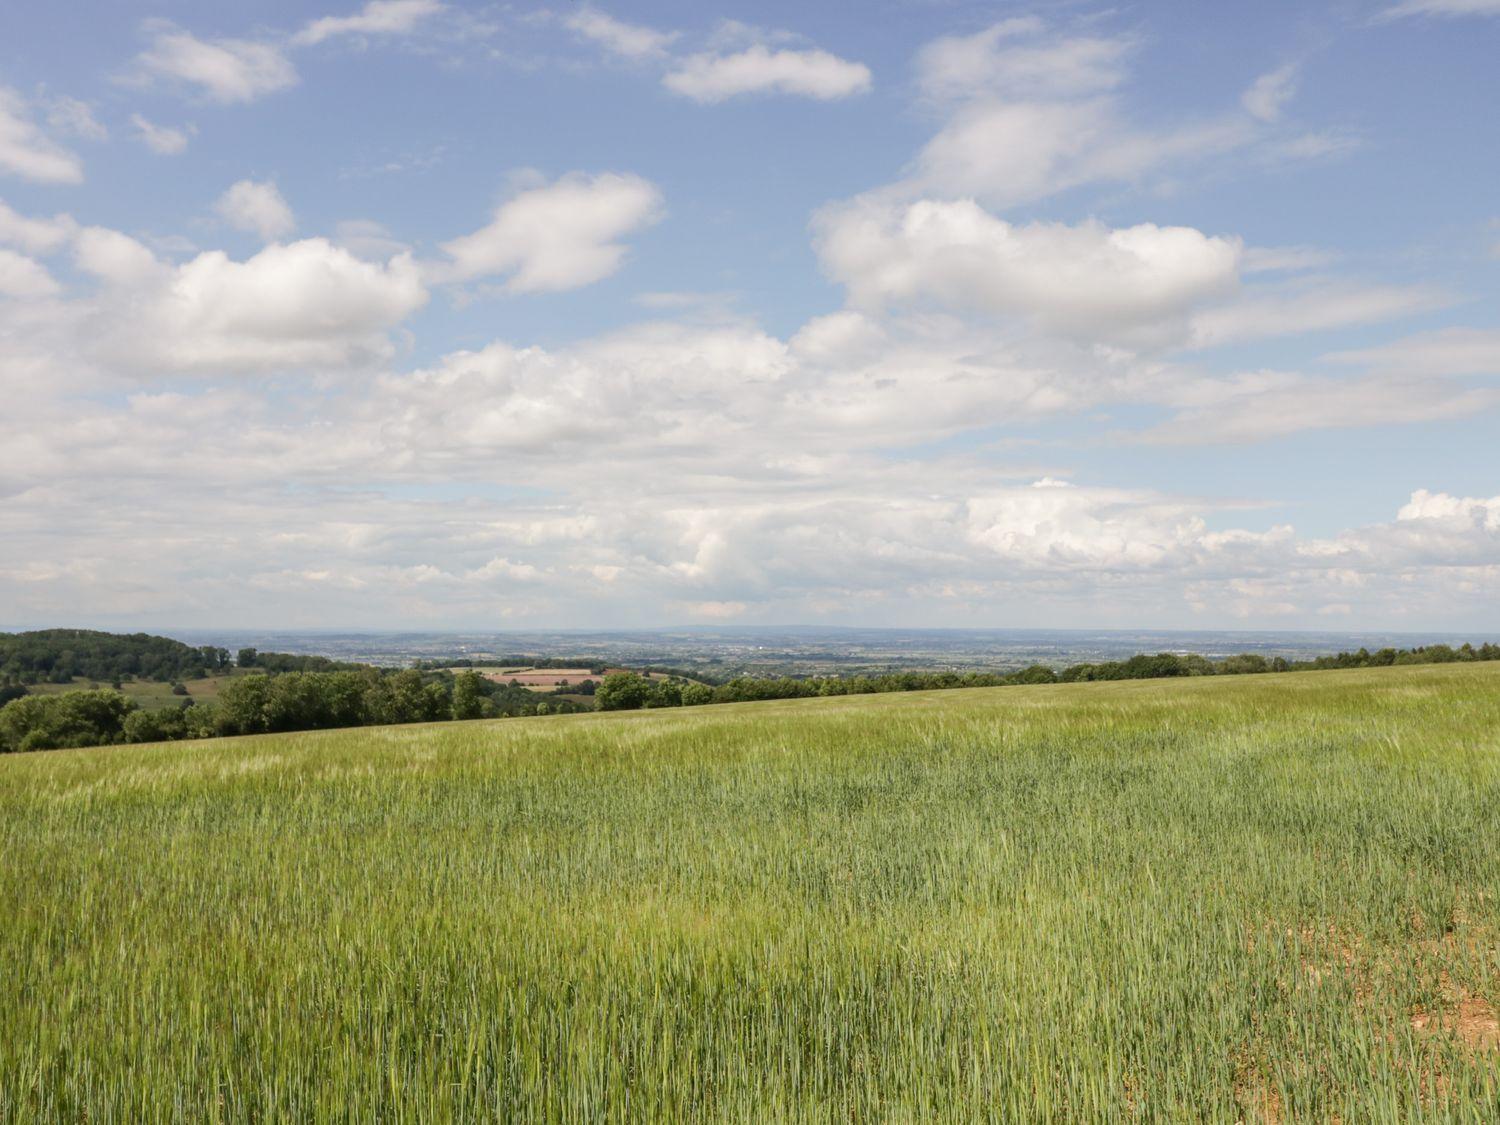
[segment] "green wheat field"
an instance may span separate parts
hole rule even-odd
[[[0,1121],[280,1121],[1495,1121],[1500,1111],[1500,665],[1455,666],[958,691],[345,731],[14,755],[0,761]]]

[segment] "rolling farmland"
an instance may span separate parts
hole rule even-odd
[[[1489,1120],[1500,1107],[1500,666],[1453,666],[972,690],[327,732],[15,755],[0,759],[0,1011],[0,1120],[431,1119],[966,1120]]]

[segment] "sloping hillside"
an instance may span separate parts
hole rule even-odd
[[[626,714],[379,728],[0,758],[0,1120],[191,1119],[1060,1119],[1381,1120],[1497,1104],[1500,992],[1500,666],[1472,665],[853,697]]]

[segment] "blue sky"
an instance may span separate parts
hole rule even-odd
[[[765,4],[495,5],[381,0],[361,5],[13,4],[0,13],[0,524],[0,624],[467,628],[739,623],[1500,629],[1500,291],[1500,153],[1494,120],[1500,3],[1484,0],[1258,5]]]

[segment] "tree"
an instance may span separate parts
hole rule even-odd
[[[0,633],[0,665],[8,676],[28,682],[68,683],[78,678],[103,682],[136,679],[167,681],[201,676],[205,660],[203,650],[166,638],[142,634],[120,635],[88,630],[54,629],[12,634]]]
[[[121,741],[124,737],[123,726],[126,716],[136,708],[136,704],[119,693],[107,690],[67,692],[51,696],[24,696],[0,707],[0,750],[23,751],[106,745]]]
[[[595,691],[595,700],[597,708],[602,711],[639,709],[645,705],[651,690],[650,681],[634,672],[616,672],[605,676]]]
[[[182,712],[184,723],[184,737],[190,739],[204,739],[216,737],[230,732],[224,728],[222,710],[217,704],[193,706]]]
[[[1232,655],[1226,658],[1219,663],[1217,670],[1219,674],[1235,675],[1240,674],[1261,674],[1269,671],[1270,666],[1265,657],[1259,654],[1250,653]]]
[[[185,736],[187,728],[186,711],[178,709],[169,708],[160,710],[136,710],[127,715],[123,724],[124,741],[131,743],[155,742],[179,739]]]
[[[235,734],[261,733],[267,730],[265,708],[273,678],[265,675],[251,675],[232,679],[224,686],[219,695],[217,718],[224,733]]]
[[[682,705],[682,689],[679,683],[669,680],[663,680],[652,683],[644,701],[644,707],[652,708],[678,707]]]
[[[422,674],[414,669],[407,669],[383,676],[371,683],[365,694],[367,723],[404,723],[438,721],[451,715],[451,702],[448,692],[441,684],[424,682]]]
[[[230,658],[228,650],[217,646],[206,645],[199,648],[204,669],[210,672],[223,669],[228,667]]]
[[[1012,674],[1007,678],[1009,682],[1020,685],[1052,684],[1057,682],[1058,677],[1055,671],[1046,665],[1034,664]]]
[[[482,677],[471,670],[460,673],[454,679],[451,710],[453,720],[468,720],[477,719],[483,716],[485,699]]]
[[[239,667],[244,668],[254,667],[256,665],[258,653],[256,648],[252,647],[246,647],[238,650],[236,659],[236,663]]]

